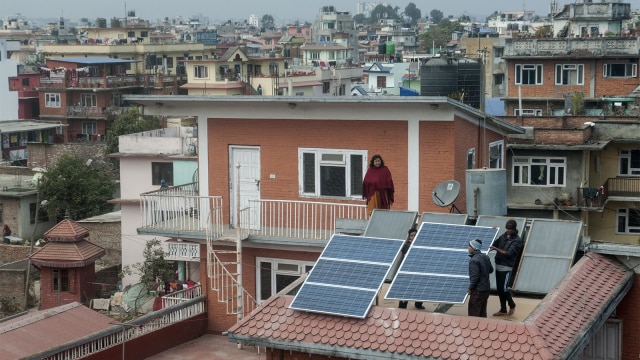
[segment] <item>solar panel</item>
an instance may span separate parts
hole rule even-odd
[[[445,303],[465,303],[469,283],[468,274],[468,242],[474,239],[482,240],[485,253],[496,237],[498,232],[496,228],[451,224],[443,224],[423,222],[385,297],[387,299],[440,302]]]
[[[405,240],[341,235],[333,235],[291,304],[290,308],[300,310],[353,317],[364,318],[372,305],[382,284],[399,252]]]

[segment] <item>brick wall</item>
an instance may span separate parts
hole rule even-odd
[[[2,290],[0,297],[14,300],[20,307],[22,309],[24,309],[26,274],[26,269],[22,268],[0,268],[0,287]]]
[[[78,221],[78,223],[89,230],[89,236],[88,240],[97,245],[105,249],[106,255],[96,261],[96,268],[101,269],[117,265],[122,263],[121,258],[121,222],[93,222]]]
[[[78,156],[82,158],[90,158],[95,161],[104,159],[104,152],[106,147],[105,143],[82,142],[82,143],[49,144],[43,143],[27,143],[27,150],[29,155],[28,166],[32,168],[37,167],[46,168],[54,165],[59,157],[63,155]]]
[[[621,360],[627,360],[638,359],[640,352],[640,342],[637,340],[640,339],[640,311],[637,310],[640,308],[640,274],[635,274],[634,282],[633,286],[617,308],[616,310],[616,314],[622,321],[622,355]]]
[[[30,246],[10,245],[4,244],[0,244],[0,265],[2,265],[21,260],[25,259],[29,254],[30,250]]]
[[[74,302],[88,303],[88,300],[94,297],[94,287],[92,283],[95,282],[95,266],[92,264],[83,268],[72,268],[68,269],[69,279],[69,291],[53,291],[53,269],[48,267],[41,268],[40,273],[41,295],[41,309],[46,309]]]

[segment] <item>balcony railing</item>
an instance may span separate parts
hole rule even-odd
[[[185,185],[167,188],[146,193],[141,195],[141,205],[142,223],[141,228],[180,233],[181,232],[199,232],[204,233],[208,231],[221,235],[223,230],[222,223],[223,216],[221,196],[211,196],[203,197],[198,195],[197,183],[191,183]]]
[[[598,187],[588,188],[579,188],[579,194],[581,199],[580,206],[585,207],[601,207],[605,205],[609,197],[619,197],[640,198],[640,177],[617,177],[615,178],[610,178],[602,185]]]
[[[200,255],[200,244],[196,243],[179,241],[172,241],[163,243],[165,252],[165,259],[172,261],[199,261]]]
[[[335,219],[340,218],[346,218],[364,220],[368,218],[366,204],[351,204],[281,200],[262,200],[249,200],[249,207],[241,210],[241,227],[244,237],[256,236],[274,238],[289,238],[313,240],[328,240],[335,231]]]
[[[99,353],[104,350],[115,346],[119,346],[126,342],[180,322],[187,320],[205,312],[206,308],[206,296],[198,296],[184,301],[183,301],[171,307],[161,309],[148,314],[126,323],[120,324],[90,335],[78,340],[38,354],[32,358],[48,360],[72,360],[84,358],[90,355]]]
[[[202,285],[197,285],[192,288],[185,289],[168,294],[161,297],[162,301],[162,307],[163,309],[171,307],[202,296]]]

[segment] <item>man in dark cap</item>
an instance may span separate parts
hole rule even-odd
[[[481,252],[482,241],[478,238],[469,242],[468,252],[470,257],[469,264],[469,286],[467,292],[469,296],[468,311],[468,316],[487,317],[487,304],[490,293],[490,280],[489,275],[494,271],[489,257]]]
[[[514,314],[516,305],[509,291],[508,286],[513,268],[520,257],[524,244],[522,240],[518,235],[517,224],[515,220],[509,219],[505,226],[505,233],[500,236],[489,249],[496,251],[495,261],[496,267],[496,286],[500,302],[500,310],[492,315],[494,316],[510,316]],[[507,312],[507,303],[510,306]]]

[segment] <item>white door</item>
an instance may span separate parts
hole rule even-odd
[[[241,220],[250,222],[248,224],[242,223],[242,226],[251,229],[259,229],[260,210],[258,202],[250,203],[249,200],[256,200],[260,199],[260,147],[230,146],[230,193],[230,224],[235,227],[238,223],[238,189],[239,193],[240,209],[244,215],[248,213],[248,218],[241,214]],[[250,205],[250,210],[246,210]]]

